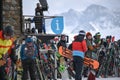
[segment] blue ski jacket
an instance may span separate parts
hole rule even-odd
[[[21,47],[20,54],[21,60],[24,60],[29,58],[25,55],[25,50],[27,42],[32,42],[34,41],[30,38],[27,38],[25,41],[25,45],[24,43]],[[35,59],[37,57],[38,53],[37,47],[34,43],[34,47],[35,49],[34,54],[31,58],[31,59]]]

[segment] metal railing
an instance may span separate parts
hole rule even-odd
[[[61,16],[40,16],[28,15],[23,15],[23,23],[22,32],[26,33],[25,32],[26,29],[31,29],[32,27],[32,23],[34,23],[33,18],[37,18],[35,17],[40,18],[44,18],[46,22],[46,19],[50,19],[58,17],[63,17]]]

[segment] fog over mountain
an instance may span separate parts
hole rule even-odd
[[[120,27],[120,11],[114,11],[110,10],[107,8],[103,6],[94,4],[89,6],[83,11],[81,12],[76,11],[72,9],[71,9],[67,12],[65,12],[58,15],[62,15],[64,17],[65,27],[66,30],[70,30],[72,32],[70,33],[75,33],[82,29],[86,31],[98,31],[106,29],[111,29],[119,27],[118,28]]]

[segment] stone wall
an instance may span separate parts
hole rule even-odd
[[[22,0],[3,0],[3,27],[7,25],[12,25],[14,27],[16,35],[17,34],[21,34],[22,20],[22,5],[21,7]]]

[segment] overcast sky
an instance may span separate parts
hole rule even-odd
[[[73,9],[77,10],[78,11],[82,11],[83,10],[88,6],[92,4],[95,4],[102,5],[112,10],[120,10],[120,0],[47,0],[49,7],[49,13],[47,12],[44,13],[47,14],[52,15],[60,13],[67,11],[72,8]],[[38,0],[23,0],[23,14],[25,15],[29,15],[27,14],[32,15],[34,15],[34,10],[36,6],[36,3],[40,1]]]

